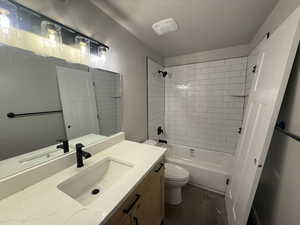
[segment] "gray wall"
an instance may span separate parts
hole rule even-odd
[[[18,2],[61,22],[94,38],[105,43],[110,46],[108,58],[104,69],[114,71],[120,73],[123,77],[124,93],[123,106],[124,104],[123,123],[123,127],[127,138],[131,140],[140,141],[146,139],[147,133],[147,98],[146,92],[147,88],[146,75],[146,56],[149,56],[161,63],[163,58],[144,45],[125,29],[88,1],[70,0],[66,1],[56,0],[18,0]]]
[[[270,148],[256,195],[253,206],[262,225],[294,225],[299,224],[300,218],[299,210],[300,208],[300,181],[299,177],[300,171],[300,143],[276,131],[275,130],[272,140]],[[296,61],[295,59],[293,70],[290,78],[281,109],[278,120],[283,120],[286,122],[287,126],[286,130],[294,133],[300,135],[300,104],[300,51],[298,50]]]

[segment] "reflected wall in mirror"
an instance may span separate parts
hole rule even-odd
[[[121,88],[122,84],[120,75],[112,72],[92,69],[84,65],[69,63],[61,59],[40,56],[28,51],[6,46],[0,46],[0,121],[1,125],[0,138],[0,179],[7,176],[57,157],[64,155],[63,149],[57,149],[57,140],[69,139],[70,151],[74,151],[75,144],[80,142],[87,145],[104,140],[106,137],[121,131],[122,99]]]

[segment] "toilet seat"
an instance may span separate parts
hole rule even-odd
[[[174,164],[166,163],[165,164],[165,179],[172,181],[183,181],[187,180],[189,176],[189,172],[185,169],[181,167]]]

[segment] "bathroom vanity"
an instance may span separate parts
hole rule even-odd
[[[0,133],[0,208],[0,225],[77,225],[121,224],[160,225],[164,215],[164,168],[162,162],[163,156],[166,150],[162,148],[126,141],[123,132],[119,133],[122,129],[122,82],[121,75],[112,71],[107,71],[76,63],[72,63],[53,57],[45,57],[26,50],[3,45],[0,50],[0,62],[2,70],[0,78],[7,83],[0,91],[0,100],[5,103],[1,108],[1,125],[3,129]],[[78,169],[76,163],[79,158],[75,150],[77,144],[81,144],[83,152],[92,154],[90,158],[83,160],[83,166]]]
[[[83,168],[77,168],[75,161],[74,153],[63,157],[69,157],[74,161],[72,165],[25,188],[0,200],[0,225],[12,224],[17,225],[25,224],[36,225],[100,225],[128,225],[132,224],[147,225],[160,225],[164,216],[164,176],[163,155],[167,149],[146,145],[124,140],[124,133],[119,133],[102,142],[96,143],[84,149],[92,154],[91,158],[84,160]],[[17,174],[12,177],[0,180],[0,189],[4,190],[2,185],[10,179],[18,179],[19,183],[28,178],[25,172]],[[42,176],[44,169],[39,172],[39,166],[29,169],[36,171],[35,176]],[[65,161],[60,158],[48,163],[51,170],[51,163],[61,163]]]
[[[164,217],[164,170],[163,163],[159,161],[155,166],[146,176],[133,192],[131,192],[124,202],[117,210],[112,216],[106,224],[107,225],[132,225],[130,224],[139,225],[160,225]]]

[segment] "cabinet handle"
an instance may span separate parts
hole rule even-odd
[[[123,211],[125,214],[129,214],[129,213],[136,203],[140,198],[140,195],[138,194],[136,194],[136,198],[135,199],[129,207],[128,209],[124,209]]]
[[[157,173],[161,170],[161,168],[165,166],[163,165],[165,164],[161,163],[158,169],[155,170],[156,174]]]
[[[136,217],[133,218],[135,222],[135,225],[138,225],[138,218]]]

